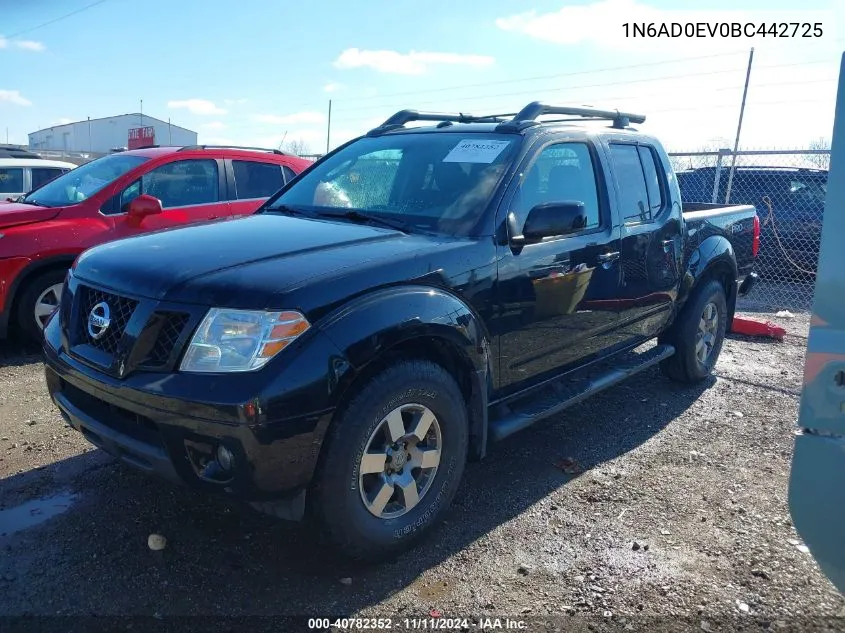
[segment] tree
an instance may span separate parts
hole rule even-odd
[[[310,154],[310,149],[306,141],[299,139],[293,139],[283,144],[283,151],[300,156]]]
[[[830,143],[828,139],[823,137],[819,137],[809,143],[808,149],[813,150],[822,150],[827,153],[812,154],[808,154],[806,158],[807,161],[812,167],[820,169],[828,170],[830,163]]]

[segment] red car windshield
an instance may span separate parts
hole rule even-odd
[[[38,206],[55,207],[77,204],[92,196],[119,177],[148,160],[148,158],[135,155],[112,154],[92,161],[72,170],[24,196],[20,201]]]

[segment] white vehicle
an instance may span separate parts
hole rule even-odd
[[[75,164],[68,162],[35,158],[0,158],[0,202],[10,201],[43,185],[56,177],[76,168]]]

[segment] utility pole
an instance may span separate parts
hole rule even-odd
[[[6,128],[6,143],[8,146],[9,142],[9,136],[8,125]]]
[[[332,101],[330,98],[328,105],[328,113],[327,130],[326,153],[329,153],[330,143],[331,120],[332,106]]]
[[[143,99],[141,99],[140,102],[140,126],[143,127]]]
[[[753,46],[750,51],[745,82],[738,123],[737,131],[727,186],[726,191],[725,204],[729,204],[733,178],[735,171],[735,167],[740,138],[741,129],[746,101],[754,52]]]

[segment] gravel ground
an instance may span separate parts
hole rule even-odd
[[[802,546],[789,518],[787,487],[809,318],[777,319],[790,333],[782,343],[733,337],[727,341],[713,380],[694,389],[667,382],[655,369],[492,448],[486,461],[468,465],[463,486],[445,524],[418,548],[385,565],[357,566],[338,560],[299,525],[274,522],[229,499],[204,497],[143,476],[115,463],[64,425],[46,394],[37,351],[0,345],[0,615],[270,615],[360,615],[399,618],[435,614],[468,619],[471,631],[486,619],[507,616],[525,621],[527,630],[562,629],[657,630],[663,624],[678,630],[806,630],[826,617],[845,617],[845,602]],[[167,537],[165,550],[150,551],[147,537],[154,533]],[[842,630],[844,620],[830,624],[830,630]]]

